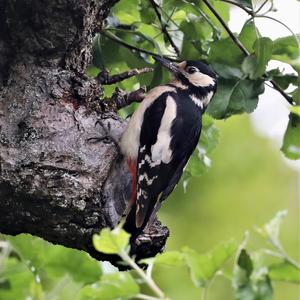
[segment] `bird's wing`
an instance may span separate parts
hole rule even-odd
[[[169,195],[176,185],[182,175],[183,169],[197,144],[201,129],[200,118],[186,122],[185,118],[179,115],[180,106],[176,100],[176,93],[164,93],[146,110],[140,137],[140,144],[137,165],[137,195],[136,224],[137,228],[144,227],[147,223],[158,200],[163,200]]]

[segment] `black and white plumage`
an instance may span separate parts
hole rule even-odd
[[[202,115],[216,90],[216,74],[205,64],[199,61],[185,61],[179,64],[175,64],[157,56],[155,59],[173,72],[174,78],[170,84],[159,86],[150,91],[133,115],[126,130],[121,138],[121,148],[126,158],[133,177],[133,189],[131,202],[132,207],[125,224],[125,229],[136,236],[142,231],[153,214],[160,207],[160,203],[172,192],[179,180],[187,163],[197,144],[200,136],[202,123]]]

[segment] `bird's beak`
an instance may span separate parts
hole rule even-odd
[[[158,62],[163,66],[170,70],[170,71],[176,75],[180,74],[182,73],[178,66],[174,63],[163,57],[157,56],[153,56],[154,60]]]

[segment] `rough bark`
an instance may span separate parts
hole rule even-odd
[[[0,0],[0,232],[13,235],[24,232],[34,234],[52,242],[87,251],[98,258],[114,261],[115,257],[107,257],[95,253],[91,244],[91,235],[105,227],[114,227],[119,221],[124,211],[130,190],[130,178],[117,144],[127,123],[101,101],[102,90],[98,83],[84,74],[91,57],[92,38],[103,22],[115,0]],[[169,231],[158,222],[132,246],[133,252],[142,257],[152,255],[162,250]]]

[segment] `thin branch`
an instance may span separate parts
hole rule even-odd
[[[140,102],[145,98],[146,94],[146,87],[142,87],[135,91],[127,93],[117,87],[115,90],[114,94],[112,95],[111,100],[115,105],[117,109],[120,109],[124,107],[129,105],[134,102]]]
[[[158,8],[159,7],[154,0],[149,0],[157,16],[161,26],[161,30],[164,34],[170,43],[175,52],[176,52],[177,56],[180,56],[180,51],[179,49],[174,42],[171,37],[167,29],[167,24],[164,24],[162,17]]]
[[[146,68],[136,69],[138,68],[128,70],[128,71],[118,74],[110,76],[108,70],[105,69],[100,72],[96,78],[96,79],[100,84],[107,85],[116,84],[114,83],[120,82],[126,79],[130,78],[134,76],[143,74],[151,72],[155,71],[154,70],[153,68],[145,67]]]
[[[261,10],[266,4],[269,0],[265,0],[259,7],[255,12],[255,14],[256,14],[261,11]],[[271,5],[271,8],[269,9],[271,9],[273,5]]]
[[[219,21],[227,32],[235,44],[238,46],[245,56],[249,56],[251,54],[250,53],[240,41],[233,33],[229,28],[225,22],[215,9],[208,0],[203,0],[203,1],[205,4]],[[286,93],[284,91],[274,80],[270,80],[270,81],[272,84],[274,89],[275,89],[287,100],[289,104],[294,105],[295,105],[295,103],[292,98]]]
[[[119,256],[133,268],[137,273],[145,282],[152,291],[157,295],[159,299],[166,299],[164,294],[163,292],[157,285],[152,278],[149,278],[144,272],[135,262],[125,251],[123,251],[119,253]]]
[[[278,91],[288,102],[288,103],[292,105],[296,105],[296,104],[292,97],[287,94],[279,85],[276,81],[272,80],[269,81],[272,83],[274,89]]]
[[[231,4],[238,7],[243,10],[248,14],[253,15],[253,11],[250,9],[244,6],[243,5],[231,0],[220,0],[223,2]]]
[[[136,52],[147,54],[152,56],[152,55],[156,56],[160,54],[154,53],[154,52],[139,48],[126,42],[119,38],[115,35],[109,32],[102,31],[101,34],[106,37],[119,44],[133,51],[138,51]],[[163,57],[168,59],[171,61],[178,61],[176,58],[164,55],[162,55]]]
[[[203,0],[203,1],[205,4],[219,21],[222,25],[231,38],[234,42],[240,49],[243,53],[244,55],[249,56],[250,54],[250,53],[239,40],[235,35],[229,28],[226,23],[218,13],[208,0]]]

